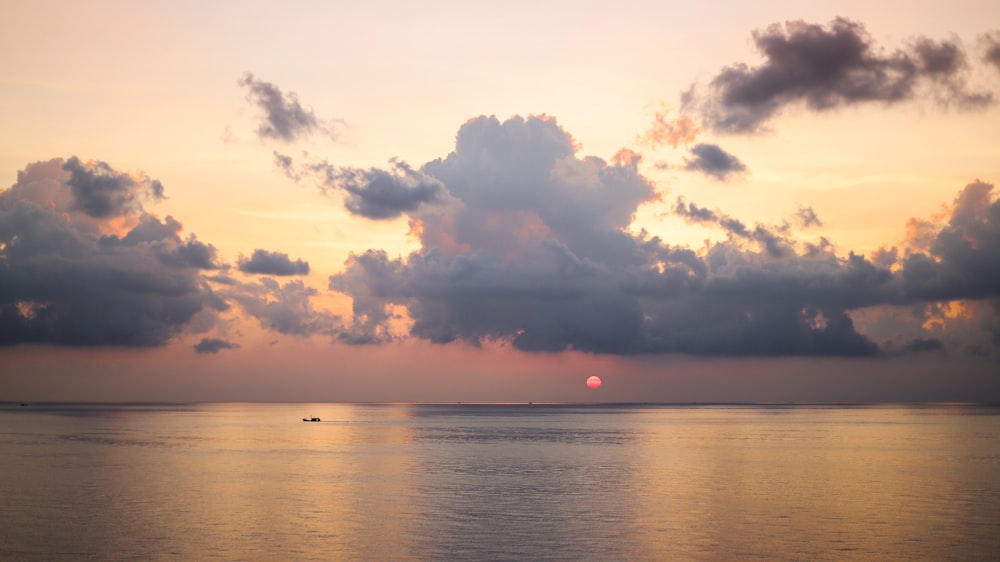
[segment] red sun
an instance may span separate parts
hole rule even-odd
[[[595,389],[599,388],[602,384],[602,380],[597,376],[591,376],[586,380],[587,387],[591,389]]]

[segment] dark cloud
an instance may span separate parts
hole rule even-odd
[[[214,248],[192,238],[180,238],[181,224],[169,216],[164,222],[145,212],[139,202],[142,198],[163,198],[163,188],[158,182],[117,172],[104,162],[85,164],[75,158],[34,163],[18,174],[17,182],[0,195],[0,344],[31,343],[95,346],[160,346],[184,331],[192,317],[199,312],[224,310],[226,306],[200,275],[200,269],[218,267]]]
[[[222,350],[235,349],[240,348],[239,344],[233,343],[226,340],[215,338],[203,338],[201,341],[193,346],[196,353],[203,354],[215,354]]]
[[[173,217],[159,218],[145,211],[138,201],[152,193],[162,197],[162,186],[139,176],[127,176],[102,163],[83,164],[75,158],[34,163],[18,174],[18,182],[0,194],[0,345],[31,343],[78,346],[159,346],[183,334],[203,333],[232,320],[220,317],[235,305],[270,331],[301,336],[320,334],[348,340],[339,317],[312,306],[318,291],[297,280],[283,285],[269,278],[248,283],[229,276],[213,245],[201,241],[192,234],[182,238],[183,226]],[[284,253],[259,250],[239,264],[241,271],[274,275],[308,274],[308,262],[291,259]],[[204,338],[194,347],[198,353],[212,353],[237,346],[218,338]]]
[[[251,257],[240,259],[238,267],[241,271],[248,273],[283,276],[300,275],[307,275],[310,270],[309,264],[301,259],[292,261],[287,254],[280,252],[271,252],[261,249],[255,249]]]
[[[701,172],[723,182],[734,174],[739,174],[746,171],[746,165],[736,157],[714,144],[700,143],[691,148],[691,158],[685,159],[684,170]]]
[[[410,213],[412,230],[420,237],[421,249],[397,258],[376,249],[352,255],[344,272],[330,277],[330,288],[353,297],[353,320],[340,337],[351,344],[393,340],[390,326],[404,308],[413,336],[439,343],[502,340],[521,350],[555,352],[569,349],[612,354],[684,353],[701,355],[764,356],[822,355],[865,356],[892,353],[904,343],[884,350],[855,326],[855,311],[964,299],[1000,298],[1000,277],[996,272],[1000,217],[987,185],[977,181],[964,189],[947,224],[936,225],[924,251],[882,252],[877,263],[854,253],[839,257],[829,239],[807,242],[794,239],[790,221],[780,226],[748,225],[724,213],[679,200],[673,211],[680,217],[721,229],[728,237],[699,253],[627,229],[638,206],[657,197],[652,187],[636,170],[636,158],[618,158],[610,164],[598,158],[578,156],[574,139],[549,118],[514,118],[505,122],[484,116],[467,122],[458,133],[454,152],[424,165],[419,171],[440,181],[451,199],[449,205],[422,207]],[[820,223],[812,208],[800,208],[791,221],[804,228]]]
[[[422,205],[439,201],[443,190],[439,182],[413,169],[404,162],[392,159],[389,170],[373,168],[366,169],[346,168],[339,169],[334,180],[324,185],[341,189],[348,194],[345,200],[345,207],[354,214],[374,219],[390,219],[415,210]]]
[[[996,31],[992,31],[980,37],[980,43],[983,53],[983,61],[994,68],[995,70],[1000,71],[1000,30]]]
[[[323,192],[333,191],[345,194],[344,207],[353,214],[376,220],[393,219],[407,213],[412,213],[422,206],[442,203],[446,192],[440,181],[414,169],[405,162],[395,159],[390,160],[388,169],[372,168],[365,169],[335,166],[325,161],[308,161],[300,166],[295,165],[294,158],[275,152],[275,165],[291,179],[298,181],[307,176],[315,178]]]
[[[753,238],[769,249],[761,258],[727,245],[704,260],[688,249],[671,247],[659,239],[625,233],[637,206],[656,197],[654,190],[627,159],[612,165],[594,157],[577,157],[575,143],[553,120],[534,117],[503,122],[483,117],[469,122],[460,129],[455,151],[446,158],[428,163],[422,171],[441,180],[458,203],[451,207],[415,214],[414,221],[424,247],[405,258],[391,258],[383,251],[370,251],[354,256],[344,273],[331,277],[330,287],[354,297],[356,329],[377,341],[390,317],[391,305],[405,306],[413,322],[411,334],[436,342],[508,339],[518,349],[542,351],[578,350],[622,354],[676,352],[712,354],[873,354],[878,348],[855,332],[843,309],[830,302],[824,309],[826,293],[796,279],[801,266],[787,266],[787,278],[804,286],[798,299],[786,300],[779,268],[770,279],[747,278],[747,287],[728,285],[727,265],[739,256],[754,262],[785,251],[777,236],[695,207],[693,212],[726,225],[733,233]],[[774,291],[773,298],[760,298],[763,291]],[[818,259],[817,264],[835,268]]]
[[[934,338],[915,338],[906,344],[905,351],[912,353],[934,351],[940,351],[944,350],[944,345],[941,340]]]
[[[63,169],[71,174],[67,183],[73,193],[73,209],[82,211],[92,217],[101,219],[117,217],[142,211],[140,198],[163,199],[163,185],[158,181],[141,176],[137,178],[112,169],[106,162],[92,162],[84,164],[75,156],[63,163]]]
[[[726,213],[677,199],[674,215],[720,230],[727,238],[694,251],[629,228],[638,207],[660,197],[638,170],[639,156],[626,150],[609,161],[579,154],[575,141],[551,117],[478,118],[461,126],[453,153],[417,168],[394,163],[395,174],[439,186],[434,205],[419,204],[406,211],[421,248],[402,257],[375,248],[352,256],[343,272],[330,277],[328,287],[353,298],[351,322],[312,305],[319,292],[298,280],[282,284],[269,277],[249,282],[230,276],[211,245],[187,235],[176,218],[151,216],[137,202],[151,193],[152,181],[120,182],[108,214],[90,212],[77,198],[89,199],[101,189],[73,190],[73,172],[120,179],[123,175],[107,166],[51,161],[29,165],[0,197],[0,345],[27,342],[68,345],[161,346],[180,334],[207,333],[231,303],[270,331],[299,336],[322,335],[351,344],[387,342],[408,335],[437,343],[503,341],[525,351],[557,352],[567,350],[626,355],[672,353],[737,356],[860,356],[928,351],[995,354],[1000,346],[1000,208],[992,185],[976,180],[961,190],[944,220],[912,220],[909,240],[866,257],[851,253],[839,256],[830,240],[796,240],[792,224],[805,228],[820,222],[812,208],[801,208],[781,226],[750,225]],[[240,265],[260,264],[270,274],[305,262],[263,250]],[[879,309],[924,311],[910,315],[906,329],[857,318]],[[207,337],[197,344],[207,352],[230,342]],[[342,169],[318,166],[307,173],[345,176]],[[949,324],[962,321],[961,334]]]
[[[1000,202],[991,198],[993,185],[979,180],[967,185],[955,200],[949,220],[933,236],[927,252],[913,252],[901,259],[902,277],[908,294],[917,299],[933,301],[995,298],[1000,296],[1000,261],[996,258],[1000,253]]]
[[[786,237],[782,232],[786,228],[780,227],[768,227],[759,223],[752,228],[747,227],[744,223],[723,213],[699,207],[693,203],[687,203],[684,199],[679,197],[673,209],[674,214],[691,223],[713,224],[719,227],[729,235],[731,239],[735,238],[755,242],[772,257],[781,257],[788,254],[794,254],[794,241]]]
[[[886,53],[876,45],[863,24],[838,17],[826,27],[799,21],[776,24],[753,34],[754,42],[765,61],[754,67],[740,63],[725,68],[703,88],[692,87],[682,98],[684,111],[700,113],[707,128],[721,132],[744,133],[762,130],[768,121],[787,106],[801,103],[815,111],[830,110],[854,104],[872,102],[891,104],[926,95],[942,104],[966,108],[982,107],[992,103],[992,93],[971,91],[965,84],[967,57],[958,42],[918,38],[905,48]]]
[[[263,115],[263,120],[258,127],[257,133],[260,138],[291,142],[314,133],[332,134],[331,126],[318,119],[312,110],[303,108],[299,102],[296,94],[292,92],[285,94],[274,84],[255,78],[253,74],[247,73],[237,82],[248,90],[248,100],[260,109]]]

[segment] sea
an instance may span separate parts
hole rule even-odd
[[[488,561],[831,560],[1000,560],[1000,406],[961,404],[883,405],[778,404],[365,404],[210,403],[199,404],[0,404],[0,560],[324,560]]]

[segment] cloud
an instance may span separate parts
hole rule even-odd
[[[248,90],[248,100],[261,110],[263,118],[257,129],[257,133],[260,138],[288,142],[292,142],[315,133],[321,133],[333,136],[333,132],[330,125],[319,120],[312,110],[303,108],[294,92],[284,93],[274,84],[256,78],[248,71],[237,83]]]
[[[202,333],[239,319],[239,310],[274,332],[302,336],[317,334],[347,339],[340,317],[312,306],[318,291],[298,281],[281,284],[269,278],[247,283],[230,276],[215,247],[191,234],[183,238],[183,225],[171,215],[161,219],[145,211],[139,201],[164,197],[162,185],[141,175],[127,175],[102,162],[82,163],[78,158],[32,163],[19,173],[15,184],[0,194],[0,345],[34,343],[55,345],[148,347],[164,345],[180,335]],[[307,261],[290,259],[287,254],[257,249],[252,256],[239,262],[240,271],[273,275],[304,275],[310,271]],[[237,347],[218,338],[204,338],[194,348],[201,354]]]
[[[176,267],[190,267],[209,270],[223,267],[219,260],[215,246],[199,241],[193,233],[185,240],[181,239],[179,233],[183,228],[181,224],[171,216],[162,221],[152,215],[142,214],[138,219],[137,224],[123,236],[113,234],[101,236],[97,243],[104,249],[144,246],[165,265]]]
[[[1000,71],[1000,30],[996,30],[982,35],[979,39],[983,52],[982,60],[987,64],[995,68],[995,70]]]
[[[901,258],[902,272],[908,294],[920,299],[934,301],[972,299],[1000,298],[1000,260],[995,259],[1000,253],[1000,202],[992,198],[993,185],[978,180],[965,186],[954,201],[948,221],[933,234],[927,252],[913,252]]]
[[[142,211],[140,198],[163,199],[163,185],[158,180],[152,180],[143,176],[136,177],[114,170],[106,163],[97,161],[84,164],[75,156],[63,163],[63,169],[71,173],[67,184],[73,193],[73,209],[84,212],[92,217],[101,219],[111,218]]]
[[[933,338],[915,338],[906,344],[905,351],[912,353],[926,352],[931,351],[940,351],[944,349],[944,344],[939,339]]]
[[[668,118],[666,111],[661,109],[657,111],[649,130],[641,137],[641,141],[654,147],[662,145],[669,145],[674,148],[681,144],[688,144],[694,141],[701,130],[692,118],[686,115],[680,115],[672,119]]]
[[[238,317],[251,317],[269,331],[304,337],[317,335],[352,344],[390,342],[406,335],[439,343],[500,341],[524,351],[555,352],[566,350],[625,355],[676,353],[717,356],[866,356],[924,352],[998,354],[1000,337],[1000,206],[993,185],[979,180],[966,184],[941,218],[911,220],[910,238],[867,257],[856,254],[838,255],[831,240],[799,240],[795,230],[819,224],[815,211],[804,206],[779,226],[750,225],[731,215],[677,198],[674,215],[725,232],[726,238],[696,251],[629,228],[639,206],[659,199],[656,189],[638,170],[640,157],[626,150],[608,161],[581,154],[572,136],[550,117],[477,117],[460,127],[453,152],[417,168],[401,165],[396,172],[437,186],[436,205],[418,204],[405,211],[421,248],[403,257],[376,248],[354,253],[343,271],[329,278],[328,288],[353,298],[350,321],[313,306],[319,291],[297,280],[281,283],[268,277],[248,282],[231,276],[212,245],[184,233],[179,220],[152,216],[139,203],[162,191],[142,175],[124,175],[107,165],[57,159],[29,165],[0,197],[0,344],[31,343],[98,346],[161,346],[181,334],[204,333]],[[239,266],[269,272],[304,270],[305,262],[260,249]],[[108,178],[115,188],[74,189],[74,170],[79,178]],[[100,213],[80,203],[97,193],[115,193]],[[205,338],[197,345],[206,351],[226,349],[218,338]]]
[[[393,219],[407,213],[412,213],[422,206],[443,203],[446,191],[438,180],[414,169],[405,162],[395,159],[390,160],[388,169],[372,168],[367,169],[335,166],[324,160],[308,160],[300,166],[296,165],[293,157],[275,152],[275,165],[291,179],[298,181],[307,176],[313,177],[324,193],[331,191],[345,193],[344,207],[354,215],[377,220]]]
[[[410,335],[436,343],[503,341],[520,350],[550,352],[569,350],[626,355],[672,353],[736,356],[869,356],[890,353],[892,333],[864,333],[856,327],[854,315],[881,307],[897,308],[962,299],[1000,299],[1000,281],[995,258],[1000,237],[1000,212],[987,183],[974,182],[956,199],[949,223],[935,224],[927,249],[880,253],[877,263],[854,253],[838,257],[830,240],[806,241],[793,238],[792,223],[806,229],[820,223],[812,208],[801,208],[781,226],[749,225],[729,215],[678,199],[675,215],[720,229],[729,236],[700,253],[627,229],[639,205],[657,199],[655,188],[636,170],[636,158],[616,158],[610,163],[591,156],[580,156],[573,138],[550,117],[517,117],[501,122],[492,117],[478,117],[460,127],[453,153],[423,165],[418,171],[441,182],[452,202],[448,205],[420,207],[408,214],[422,247],[408,255],[395,257],[377,248],[353,254],[344,271],[330,277],[329,288],[353,297],[353,317],[341,340],[369,343],[391,340],[391,326],[404,310]],[[935,337],[920,331],[922,349],[931,349]]]
[[[718,226],[729,236],[731,241],[735,239],[740,239],[757,243],[762,250],[772,257],[776,258],[795,253],[794,242],[780,234],[784,227],[768,227],[764,225],[758,224],[751,229],[742,222],[721,212],[699,207],[694,203],[687,203],[683,197],[679,197],[674,205],[673,213],[691,223],[706,223]]]
[[[203,338],[199,343],[194,345],[193,347],[196,353],[203,354],[215,354],[222,350],[235,349],[240,348],[239,344],[233,343],[226,340],[215,338]]]
[[[316,310],[310,300],[318,294],[317,290],[307,286],[300,280],[289,281],[283,285],[270,278],[263,278],[255,283],[242,283],[229,279],[225,289],[220,289],[220,293],[223,297],[240,305],[245,312],[259,321],[264,328],[288,335],[307,336],[316,334],[336,336],[342,331],[342,323],[339,317],[323,310]]]
[[[302,176],[295,168],[294,158],[290,156],[274,151],[273,154],[275,166],[292,180],[299,181]]]
[[[701,172],[720,181],[724,181],[734,174],[739,174],[745,172],[747,168],[743,162],[717,145],[713,144],[700,143],[691,148],[692,158],[685,159],[684,170]]]
[[[271,252],[261,249],[255,249],[250,259],[244,258],[239,260],[239,269],[245,273],[261,274],[282,276],[299,275],[307,275],[310,270],[309,264],[301,259],[292,262],[287,254],[280,252]]]
[[[941,104],[966,109],[983,107],[993,102],[992,93],[970,90],[966,85],[967,56],[958,42],[918,37],[905,47],[887,53],[877,46],[863,24],[838,17],[826,27],[797,20],[775,25],[753,33],[754,43],[765,60],[758,67],[740,63],[725,68],[704,87],[693,86],[682,98],[682,110],[700,114],[706,127],[717,132],[748,133],[765,129],[768,121],[788,106],[801,104],[814,111],[824,111],[861,103],[877,103],[890,104],[927,96]]]
[[[18,174],[17,183],[0,193],[0,345],[36,343],[83,346],[158,346],[185,331],[191,318],[200,312],[224,311],[228,305],[215,295],[200,270],[220,267],[213,247],[192,237],[180,238],[181,224],[171,217],[161,220],[143,210],[140,200],[163,198],[163,185],[142,175],[127,175],[102,162],[83,163],[75,157],[31,164]]]
[[[822,226],[823,224],[814,210],[810,207],[800,207],[795,214],[795,217],[801,226],[808,228],[814,226]]]
[[[332,178],[328,173],[325,186],[338,188],[346,192],[345,207],[354,214],[375,219],[390,219],[415,210],[422,205],[439,201],[443,190],[439,182],[413,169],[403,161],[391,160],[389,170],[377,169],[340,168]]]

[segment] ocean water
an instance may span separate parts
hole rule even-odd
[[[0,406],[0,560],[495,560],[987,560],[1000,558],[1000,408],[968,405],[900,406],[442,405],[271,404],[119,405],[7,405]],[[304,416],[321,416],[320,423],[302,423]]]

